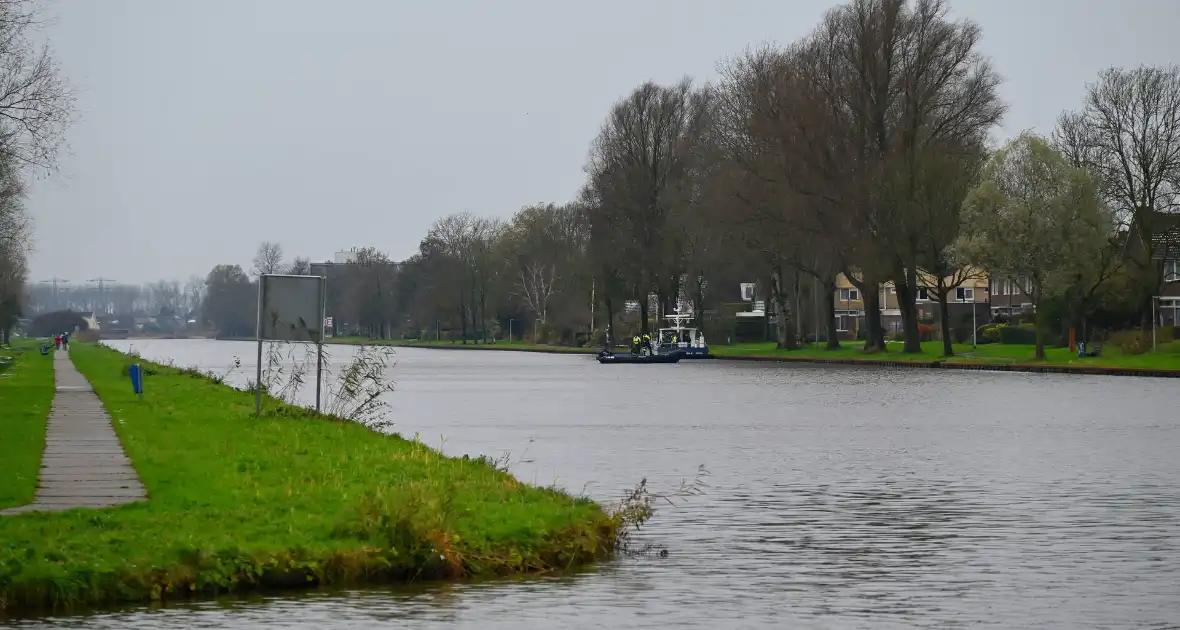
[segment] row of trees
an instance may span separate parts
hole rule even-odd
[[[920,351],[918,293],[922,288],[940,303],[945,334],[948,296],[971,273],[1021,281],[1040,314],[1059,302],[1073,323],[1115,303],[1144,326],[1168,255],[1157,219],[1176,210],[1180,170],[1180,71],[1175,67],[1106,70],[1089,86],[1080,111],[1064,113],[1049,139],[1025,133],[1000,150],[987,140],[1005,113],[998,75],[978,49],[982,31],[972,21],[951,19],[941,0],[856,0],[831,10],[808,36],[787,46],[763,46],[722,62],[717,83],[643,84],[613,106],[591,147],[584,186],[572,203],[530,205],[507,222],[461,213],[437,220],[410,259],[395,265],[379,250],[367,248],[329,285],[336,288],[330,311],[375,336],[444,327],[464,339],[486,339],[515,324],[568,334],[611,327],[634,302],[640,302],[635,327],[650,330],[649,314],[667,312],[682,302],[699,314],[716,309],[742,281],[756,280],[770,307],[780,348],[798,345],[806,304],[820,310],[828,346],[839,346],[832,299],[838,274],[846,275],[864,297],[867,351],[885,350],[879,295],[887,282],[897,293],[905,352]],[[245,295],[246,272],[234,267],[232,276]]]
[[[26,302],[27,259],[32,239],[32,221],[24,207],[25,181],[31,174],[53,170],[65,129],[70,121],[73,103],[72,95],[47,47],[34,45],[28,34],[38,23],[35,3],[31,0],[0,0],[0,343],[7,343]]]
[[[44,281],[30,285],[27,289],[27,310],[30,315],[51,311],[68,310],[79,312],[92,312],[98,315],[157,315],[161,312],[181,316],[187,316],[199,311],[205,288],[205,279],[195,276],[183,283],[176,280],[163,280],[139,285],[98,280],[81,282],[75,285],[62,282]]]

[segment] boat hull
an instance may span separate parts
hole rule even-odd
[[[620,354],[610,353],[599,354],[596,359],[603,364],[657,364],[678,363],[683,357],[683,353],[678,352],[666,355],[635,355],[627,353]]]
[[[671,346],[661,346],[660,350],[661,354],[678,352],[683,354],[682,358],[687,360],[698,359],[711,359],[715,356],[710,354],[707,347],[700,347],[674,348]]]

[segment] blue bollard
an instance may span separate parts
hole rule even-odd
[[[129,371],[134,393],[141,399],[143,394],[144,387],[143,370],[139,364],[132,364]]]

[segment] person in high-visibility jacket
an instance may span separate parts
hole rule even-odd
[[[634,335],[632,342],[632,346],[631,350],[632,354],[638,355],[640,351],[641,344],[641,340],[639,335]]]

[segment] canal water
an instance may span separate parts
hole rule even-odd
[[[645,476],[655,490],[671,490],[706,468],[706,493],[660,511],[642,539],[667,549],[667,557],[620,558],[575,575],[479,583],[311,593],[184,604],[15,622],[18,628],[514,628],[947,628],[971,626],[1089,628],[1178,627],[1180,617],[1180,392],[1175,381],[1160,379],[709,362],[643,366],[601,366],[588,356],[398,349],[390,407],[395,429],[455,454],[510,454],[517,477],[611,501]],[[225,372],[237,356],[243,364],[229,379],[240,384],[253,375],[254,344],[200,340],[112,341],[150,358]],[[331,365],[340,367],[354,348],[333,345]]]

